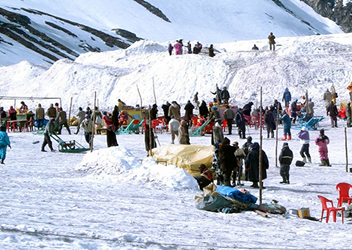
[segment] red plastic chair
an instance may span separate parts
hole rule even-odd
[[[341,207],[344,201],[348,201],[348,205],[350,205],[352,200],[352,197],[349,196],[349,191],[351,187],[352,189],[352,185],[348,183],[342,182],[343,183],[338,183],[336,186],[336,190],[340,191],[339,192],[338,207]]]
[[[330,214],[330,212],[333,212],[333,221],[336,222],[336,217],[337,211],[341,211],[342,217],[342,223],[344,223],[344,209],[342,208],[337,208],[333,206],[333,201],[326,198],[320,195],[318,195],[318,197],[321,201],[322,205],[322,209],[321,220],[322,221],[324,213],[324,211],[327,211],[326,222],[327,223],[328,223]],[[327,204],[327,203],[331,203],[331,205],[329,208]]]
[[[222,127],[223,131],[224,133],[227,127],[227,120],[223,120],[222,123],[221,127]]]

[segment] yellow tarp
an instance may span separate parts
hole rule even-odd
[[[194,176],[198,176],[200,174],[198,166],[204,163],[209,170],[212,166],[212,159],[215,147],[211,145],[204,146],[206,145],[168,145],[162,147],[154,148],[152,152],[153,153],[153,157],[156,161],[165,162],[169,165],[176,165],[176,166],[184,169],[190,174]]]

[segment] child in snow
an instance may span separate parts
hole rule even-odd
[[[298,138],[299,138],[302,145],[300,152],[301,157],[303,158],[303,162],[306,163],[308,157],[308,162],[311,163],[311,157],[309,151],[309,144],[310,138],[309,133],[306,128],[307,127],[302,127],[299,133],[298,134]]]
[[[327,146],[329,143],[329,139],[324,133],[324,129],[321,129],[320,131],[320,135],[316,138],[315,143],[317,146],[318,144],[318,149],[320,156],[321,163],[320,166],[331,166],[329,162],[328,155],[328,150]]]
[[[8,136],[6,132],[6,128],[5,126],[1,126],[0,131],[0,152],[1,164],[4,164],[4,161],[6,157],[6,154],[7,146],[11,148],[10,143],[9,137]]]

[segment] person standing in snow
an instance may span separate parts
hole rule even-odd
[[[194,105],[189,101],[191,100],[188,100],[188,101],[184,108],[185,112],[185,118],[188,120],[186,121],[191,121],[191,120],[193,116]]]
[[[232,146],[230,144],[230,140],[226,137],[222,140],[222,144],[219,148],[219,159],[220,167],[224,175],[224,185],[227,186],[231,186],[230,180],[231,178],[232,170],[237,171],[238,168],[236,159],[235,154],[236,149]]]
[[[57,110],[55,109],[53,104],[50,104],[50,107],[47,109],[46,114],[49,118],[50,119],[55,119],[57,115]]]
[[[314,101],[313,103],[311,98],[309,98],[308,101],[306,108],[306,114],[305,121],[309,121],[314,115]]]
[[[352,117],[352,116],[351,101],[350,103],[349,101],[346,107],[346,117],[347,127],[351,127]]]
[[[337,121],[338,111],[336,106],[333,102],[332,100],[330,103],[331,104],[327,106],[327,116],[330,116],[331,124],[331,126],[332,128],[337,127]]]
[[[112,113],[112,120],[114,127],[114,132],[116,132],[118,130],[119,126],[119,109],[117,105],[116,106],[115,104],[114,109]]]
[[[274,109],[271,105],[270,108],[266,108],[264,116],[264,120],[267,130],[267,137],[268,139],[271,134],[271,138],[274,138],[274,130],[276,129],[276,125],[275,118],[273,114],[273,109]]]
[[[5,126],[1,126],[0,129],[0,154],[1,164],[4,164],[4,159],[5,161],[6,155],[7,147],[11,148],[10,141],[7,133],[6,132],[6,128]]]
[[[76,116],[78,120],[77,131],[76,130],[75,134],[78,134],[80,129],[80,126],[85,117],[85,113],[82,108],[83,107],[79,107],[78,110],[78,112]]]
[[[230,95],[226,87],[223,87],[223,90],[221,92],[221,102],[227,104],[230,98]]]
[[[107,147],[119,146],[118,145],[117,139],[116,137],[116,133],[114,131],[114,126],[113,124],[109,124],[108,126],[107,124],[107,130],[106,134],[107,142]]]
[[[174,144],[175,136],[178,136],[179,122],[178,120],[173,117],[175,116],[171,116],[171,119],[168,126],[171,133],[171,144]]]
[[[330,91],[329,90],[328,88],[324,93],[323,96],[323,100],[325,104],[326,110],[328,113],[328,107],[330,104],[332,100],[332,95]]]
[[[190,41],[187,43],[187,50],[188,54],[192,54],[192,47]]]
[[[347,88],[349,91],[350,100],[352,103],[352,81],[347,87]]]
[[[45,147],[47,145],[48,145],[50,150],[53,152],[54,150],[52,146],[52,142],[50,138],[51,134],[52,134],[56,135],[54,129],[55,119],[51,119],[47,124],[44,131],[44,139],[41,150],[42,152],[46,152]]]
[[[172,54],[173,48],[174,48],[171,44],[170,42],[168,46],[168,50],[170,57]]]
[[[153,104],[152,107],[150,114],[151,114],[151,120],[156,120],[157,118],[158,109],[157,108],[157,104]]]
[[[176,101],[172,101],[172,102],[169,108],[168,115],[169,117],[174,116],[176,120],[177,119],[180,119],[180,107],[177,103]]]
[[[215,55],[213,45],[212,43],[209,48],[209,55],[210,57],[214,57]]]
[[[245,139],[247,137],[245,136],[246,130],[246,122],[243,114],[243,110],[241,109],[239,109],[235,117],[235,119],[238,129],[238,134],[241,139]]]
[[[186,121],[184,120],[181,121],[181,126],[179,126],[178,133],[179,144],[191,145],[190,144],[190,140],[188,130],[188,125]]]
[[[211,138],[211,144],[214,145],[221,143],[223,143],[222,142],[224,138],[223,132],[221,126],[221,119],[216,119],[215,122],[215,126],[214,124]]]
[[[168,114],[169,110],[169,107],[172,105],[167,101],[166,103],[161,106],[161,107],[163,111],[164,116],[166,124],[168,124],[170,122],[171,118]]]
[[[182,43],[178,40],[177,40],[175,45],[174,43],[175,54],[178,55],[182,55],[182,47],[183,47]]]
[[[290,166],[292,162],[293,158],[293,153],[290,149],[287,142],[286,141],[283,145],[281,152],[279,156],[280,170],[280,174],[283,179],[284,180],[279,183],[283,184],[290,184],[289,177]]]
[[[37,126],[38,130],[43,127],[44,123],[44,119],[45,113],[44,109],[42,108],[40,103],[39,102],[38,106],[35,111],[35,117],[37,122]]]
[[[258,143],[254,142],[251,146],[251,149],[248,154],[245,161],[245,166],[247,170],[248,168],[248,176],[249,180],[253,183],[250,187],[257,188],[259,188],[258,181],[259,183],[259,152],[260,148]],[[267,177],[267,171],[266,171],[269,167],[269,162],[266,154],[263,149],[262,152],[262,180],[266,179]]]
[[[199,107],[199,103],[200,105],[198,97],[198,92],[196,92],[195,96],[194,94],[193,102],[194,102],[196,106],[195,107],[197,110]]]
[[[318,151],[320,155],[321,164],[318,166],[331,166],[329,161],[328,154],[328,150],[327,145],[328,145],[330,141],[328,137],[324,134],[324,129],[321,129],[320,131],[320,135],[316,138],[315,143],[318,147]]]
[[[268,37],[270,50],[271,50],[275,51],[275,43],[276,45],[275,38],[277,38],[273,35],[272,31]]]
[[[150,153],[150,152],[152,149],[157,147],[156,140],[155,142],[155,137],[153,132],[153,128],[150,128],[148,123],[147,125],[146,123],[145,128],[145,134],[144,132],[145,138],[144,137],[145,144],[145,148],[147,152],[147,156],[151,156]]]
[[[284,129],[284,134],[282,139],[281,139],[282,141],[287,140],[291,140],[291,119],[287,113],[286,114],[286,110],[283,110],[283,116],[278,119],[281,121],[283,121]]]
[[[61,134],[62,127],[64,126],[67,130],[69,134],[71,134],[70,129],[67,122],[67,117],[66,112],[61,109],[63,108],[58,108],[58,113],[56,118],[56,122],[60,123],[59,124],[58,134]]]
[[[91,141],[93,130],[93,122],[89,114],[87,114],[86,113],[85,118],[82,122],[81,125],[84,131],[84,134],[86,142],[90,145],[91,145]]]
[[[206,102],[203,100],[199,108],[199,113],[200,117],[204,117],[205,119],[209,116],[209,112]]]
[[[235,113],[234,112],[230,107],[228,104],[226,107],[226,109],[223,114],[224,116],[224,118],[227,122],[228,131],[228,135],[231,135],[232,133],[232,124],[235,117]]]
[[[311,157],[309,151],[309,146],[310,136],[308,130],[305,128],[307,127],[302,127],[299,133],[298,134],[298,138],[299,138],[302,145],[300,152],[300,154],[303,159],[302,161],[306,163],[308,158],[308,162],[311,163]]]
[[[245,154],[243,149],[239,148],[238,142],[236,140],[234,143],[233,141],[233,146],[236,150],[235,152],[235,156],[237,161],[238,169],[238,171],[234,171],[233,174],[233,186],[236,186],[236,175],[238,178],[237,186],[242,186],[241,181],[243,170],[243,161],[246,157],[246,154]]]
[[[283,95],[282,101],[286,102],[285,103],[285,107],[288,108],[290,104],[291,98],[291,94],[288,88],[286,88]]]
[[[291,104],[291,113],[292,123],[295,124],[297,116],[297,101],[299,100],[295,99]]]

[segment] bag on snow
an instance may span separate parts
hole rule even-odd
[[[305,162],[297,160],[295,164],[297,167],[301,167],[305,165]]]

